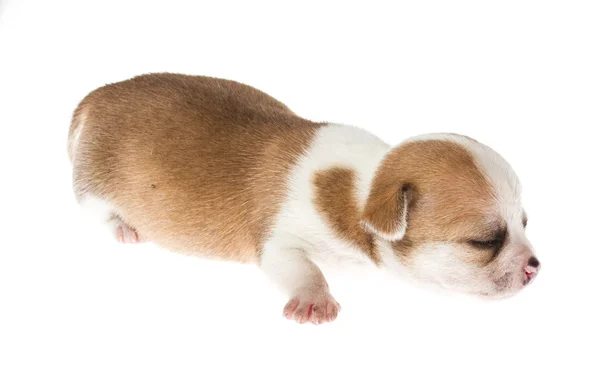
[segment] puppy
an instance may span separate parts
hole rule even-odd
[[[454,134],[433,134],[414,137],[392,147],[366,131],[351,126],[313,122],[298,116],[285,105],[253,87],[223,79],[175,74],[148,74],[98,88],[84,98],[74,112],[68,139],[68,151],[73,167],[73,185],[76,198],[83,208],[94,212],[121,243],[148,241],[175,252],[256,264],[290,296],[283,315],[292,320],[317,324],[334,320],[340,310],[318,265],[322,262],[360,261],[407,274],[419,281],[457,292],[493,298],[512,296],[532,281],[541,266],[525,234],[526,215],[520,202],[520,182],[508,163],[490,148],[470,138]]]

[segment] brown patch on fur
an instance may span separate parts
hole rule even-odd
[[[366,207],[361,220],[366,223],[378,233],[384,236],[391,237],[396,235],[405,229],[406,223],[403,218],[408,213],[404,210],[408,208],[412,197],[411,185],[407,183],[402,185],[398,188],[395,184],[393,179],[388,182],[381,182],[372,186]]]
[[[402,259],[406,258],[413,253],[416,248],[416,244],[410,239],[408,235],[405,235],[402,240],[392,242],[392,248],[395,254]]]
[[[370,219],[369,212],[378,212],[376,225],[386,234],[399,220],[397,205],[402,201],[398,197],[403,186],[410,185],[412,196],[408,214],[407,232],[401,241],[394,242],[393,246],[397,253],[405,256],[410,254],[412,249],[424,242],[463,242],[468,239],[481,237],[493,218],[494,194],[491,186],[475,162],[472,154],[462,145],[450,141],[436,140],[407,142],[393,149],[382,162],[375,176],[365,210],[365,219]],[[482,252],[475,252],[478,258]]]
[[[286,185],[291,168],[310,145],[320,124],[300,118],[283,104],[255,88],[232,81],[207,77],[172,74],[149,74],[101,87],[87,95],[75,111],[69,137],[69,144],[74,170],[74,188],[78,198],[88,195],[96,196],[115,205],[119,215],[139,231],[145,238],[171,250],[188,254],[215,254],[223,258],[255,262],[286,193]],[[83,120],[85,124],[76,148],[72,144],[72,139]]]
[[[356,193],[356,175],[353,170],[339,167],[333,167],[313,174],[313,180],[316,190],[316,195],[314,202],[317,209],[326,219],[328,223],[334,230],[338,236],[354,245],[367,255],[377,266],[382,262],[377,252],[374,236],[366,232],[360,223],[361,214]]]

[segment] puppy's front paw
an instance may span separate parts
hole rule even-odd
[[[334,321],[342,307],[340,305],[329,292],[321,292],[321,293],[299,294],[290,299],[286,305],[283,312],[287,319],[294,320],[301,324],[307,322],[311,322],[315,324]]]

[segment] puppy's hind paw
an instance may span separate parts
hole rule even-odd
[[[115,227],[115,234],[116,238],[119,242],[124,244],[129,243],[139,243],[143,242],[136,229],[133,228],[122,222],[118,222]]]

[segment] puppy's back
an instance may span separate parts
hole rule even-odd
[[[69,137],[69,152],[74,168],[74,190],[79,199],[95,197],[115,207],[115,212],[150,240],[177,252],[192,254],[213,254],[242,261],[253,261],[266,237],[284,197],[290,170],[310,144],[319,125],[298,117],[283,104],[257,89],[232,81],[206,77],[169,74],[150,74],[102,87],[87,95],[75,111]]]

